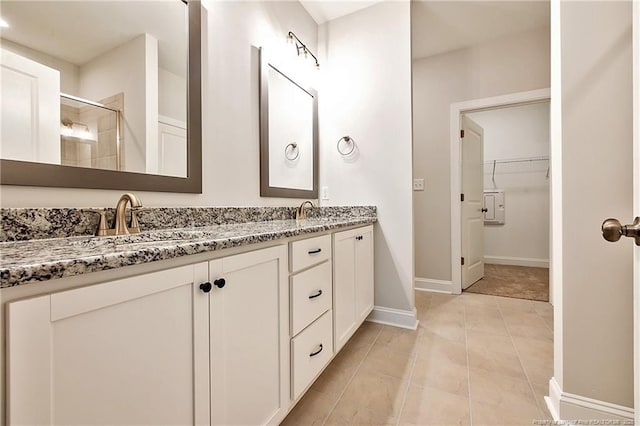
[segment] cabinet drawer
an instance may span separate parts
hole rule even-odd
[[[291,277],[291,292],[290,290],[292,311],[291,320],[291,335],[295,336],[308,325],[329,309],[331,309],[332,303],[332,273],[330,260],[325,262],[312,268]]]
[[[292,366],[292,399],[297,399],[300,395],[322,370],[332,357],[333,353],[332,320],[332,311],[328,311],[311,325],[292,340],[291,347],[292,352],[291,356]]]
[[[318,237],[297,241],[291,243],[290,260],[290,268],[291,272],[295,272],[328,259],[331,257],[331,235],[325,235]]]

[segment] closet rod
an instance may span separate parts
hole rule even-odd
[[[515,159],[493,160],[484,162],[484,164],[497,164],[512,163],[523,162],[544,161],[548,161],[550,157],[546,156],[541,156],[543,157],[539,157],[519,158]]]

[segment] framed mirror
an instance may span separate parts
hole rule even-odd
[[[195,0],[109,2],[99,1],[7,1],[2,4],[2,19],[8,25],[0,31],[2,110],[0,154],[0,184],[11,185],[202,193],[201,66],[201,3]]]
[[[268,60],[264,48],[260,48],[260,135],[261,197],[318,198],[318,115],[317,92],[313,89],[304,87],[293,80]]]

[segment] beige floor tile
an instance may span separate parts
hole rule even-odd
[[[380,333],[374,345],[375,346],[386,346],[398,352],[412,354],[417,351],[418,343],[421,333],[421,331],[415,330],[409,330],[392,327],[384,327]]]
[[[337,355],[313,384],[312,389],[316,391],[336,398],[340,396],[364,359],[369,349],[365,347],[350,348],[348,344]]]
[[[532,385],[541,416],[541,419],[546,420],[552,420],[552,417],[547,407],[545,399],[543,398],[549,394],[549,383],[540,384],[532,383]]]
[[[522,312],[516,309],[512,309],[501,309],[501,312],[506,325],[509,326],[530,325],[532,324],[543,325],[544,321],[542,317],[535,312]]]
[[[466,367],[467,363],[466,344],[464,340],[460,340],[454,336],[444,335],[432,330],[424,330],[419,343],[419,347],[417,353],[417,357],[431,359],[435,362],[447,360],[461,366]]]
[[[483,310],[467,308],[465,315],[466,326],[467,330],[483,331],[489,333],[507,336],[508,332],[500,312],[497,308],[489,310]]]
[[[366,371],[358,371],[328,419],[326,424],[341,424],[345,425],[358,424],[384,424],[391,421],[399,416],[402,402],[406,393],[408,382],[403,380],[381,374],[373,373]]]
[[[419,326],[425,332],[436,334],[444,338],[461,342],[465,342],[465,327],[456,321],[435,320],[428,317],[426,320],[422,321]]]
[[[364,346],[371,346],[378,336],[382,329],[387,326],[379,324],[365,321],[353,335],[348,342],[352,348]]]
[[[449,302],[443,303],[436,303],[432,300],[429,306],[427,311],[432,315],[438,314],[442,315],[459,316],[464,315],[465,305],[462,303],[453,303]]]
[[[421,308],[426,309],[428,308],[431,301],[432,297],[431,298],[432,293],[424,291],[416,291],[415,294],[415,304],[417,309],[420,310]]]
[[[283,426],[310,425],[322,425],[327,418],[337,399],[315,391],[313,389],[309,389],[302,399],[298,403],[281,424]]]
[[[527,357],[521,357],[521,361],[527,376],[532,383],[547,383],[553,375],[553,358]]]
[[[553,334],[551,330],[545,325],[544,320],[526,325],[516,325],[506,324],[510,334],[514,337],[525,337],[541,339],[553,340]]]
[[[464,293],[460,295],[460,298],[465,305],[466,306],[484,306],[497,307],[498,303],[499,297],[489,295],[469,293]]]
[[[517,352],[512,342],[512,338],[507,335],[501,335],[475,330],[467,330],[466,338],[467,346],[470,350],[480,351],[487,350],[501,352],[514,357],[518,356]]]
[[[399,424],[404,425],[470,425],[469,408],[468,398],[428,387],[422,387],[411,385],[409,388],[404,406],[401,415]]]
[[[492,373],[501,374],[520,379],[526,380],[525,374],[518,356],[507,352],[502,348],[493,348],[488,345],[483,348],[469,348],[468,353],[470,371],[479,370]]]
[[[536,306],[541,303],[548,303],[546,302],[541,302],[530,300],[521,299],[508,297],[499,297],[497,302],[499,307],[502,309],[513,309],[517,310],[521,312],[536,312]]]
[[[471,409],[473,422],[473,426],[529,426],[533,424],[532,421],[539,418],[537,414],[532,415],[528,413],[524,413],[512,408],[496,409],[496,407],[491,405],[478,403],[473,401],[471,403]]]
[[[397,351],[395,347],[388,345],[379,345],[377,341],[367,355],[361,366],[360,371],[366,371],[383,374],[401,379],[408,379],[413,367],[415,354],[402,352]]]
[[[521,337],[513,336],[513,342],[520,358],[532,358],[543,359],[551,365],[553,362],[553,340]]]
[[[511,408],[534,418],[539,415],[537,404],[529,382],[525,379],[515,378],[498,373],[472,369],[470,372],[470,398],[475,403],[485,404],[494,406],[499,410]]]
[[[423,387],[428,387],[465,397],[469,396],[468,377],[468,369],[465,362],[463,366],[459,362],[455,362],[442,354],[429,357],[417,356],[411,378],[411,384]]]

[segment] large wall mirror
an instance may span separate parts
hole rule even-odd
[[[317,198],[318,194],[318,125],[317,94],[315,90],[301,86],[270,62],[263,47],[260,51],[260,133],[261,155],[261,196],[272,197]]]
[[[1,184],[200,193],[202,188],[201,175],[201,1],[165,0],[125,1],[3,1],[0,13],[5,24],[0,32],[1,109],[0,176]]]

